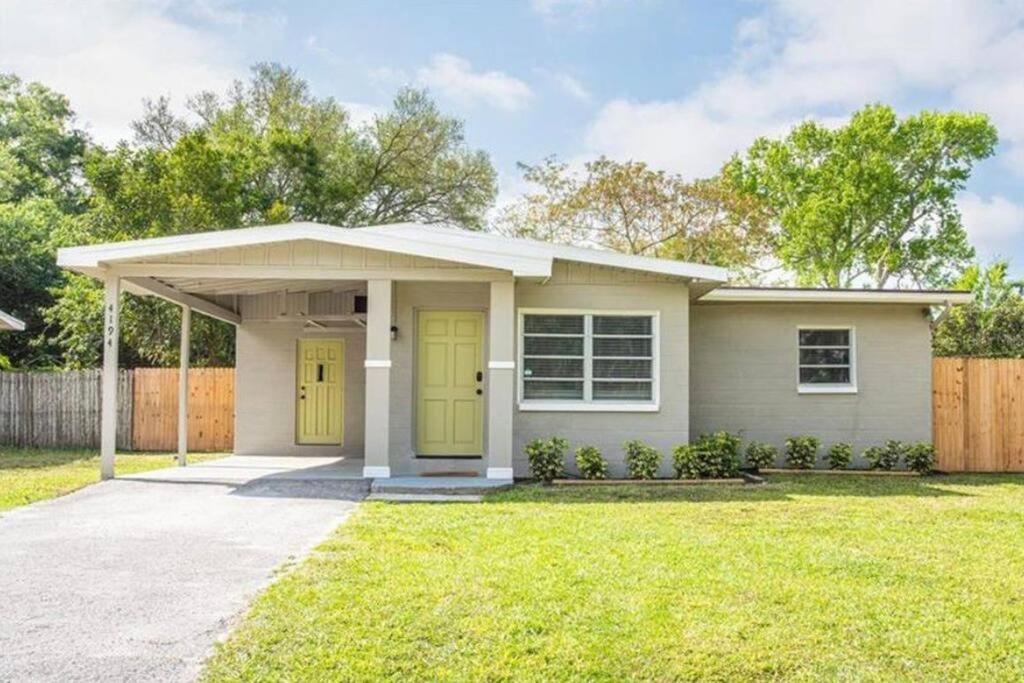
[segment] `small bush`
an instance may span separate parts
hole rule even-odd
[[[795,436],[786,439],[786,458],[787,464],[791,467],[799,469],[810,469],[814,467],[817,457],[817,453],[821,442],[815,437],[809,436]]]
[[[871,447],[865,450],[864,457],[867,461],[870,469],[891,471],[896,468],[907,449],[907,446],[901,442],[896,440],[890,440],[882,447]]]
[[[593,480],[602,479],[606,479],[608,475],[608,466],[599,449],[593,446],[582,446],[575,451],[575,462],[580,473],[583,478]]]
[[[533,477],[549,484],[553,479],[561,477],[564,473],[564,464],[565,452],[568,447],[568,442],[564,439],[557,436],[547,440],[536,439],[527,444],[526,451]]]
[[[770,444],[759,442],[751,442],[746,449],[746,458],[749,466],[759,470],[772,467],[776,463],[778,455],[778,451],[776,447]]]
[[[629,477],[633,479],[652,479],[657,475],[662,457],[661,453],[652,447],[639,440],[633,440],[625,443],[623,447],[625,451],[625,460]]]
[[[726,478],[736,476],[740,465],[740,437],[725,431],[721,431],[712,434],[702,435],[694,444],[678,446],[673,453],[676,476],[680,478]]]
[[[908,446],[904,455],[905,463],[908,469],[921,474],[927,474],[932,472],[935,462],[936,456],[934,447],[931,443],[921,442]]]
[[[852,461],[853,455],[853,451],[850,443],[839,442],[832,445],[827,452],[827,460],[830,468],[836,470],[840,470],[848,468]]]

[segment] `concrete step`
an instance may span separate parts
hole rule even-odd
[[[513,485],[513,480],[497,480],[478,477],[419,477],[411,476],[374,479],[370,489],[372,493],[407,494],[464,495],[481,495],[488,492],[507,488]]]
[[[382,501],[406,503],[480,503],[483,495],[475,494],[449,494],[427,493],[372,493],[365,499],[371,501]]]

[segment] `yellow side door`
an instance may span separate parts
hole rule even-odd
[[[341,445],[343,440],[344,394],[344,342],[340,340],[303,339],[298,341],[296,432],[296,441],[300,444],[318,444]]]
[[[483,408],[483,341],[484,313],[473,311],[421,311],[418,316],[417,333],[417,454],[437,456],[482,456]]]

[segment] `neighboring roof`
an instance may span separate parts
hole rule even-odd
[[[671,260],[629,255],[595,249],[553,244],[525,239],[505,237],[491,233],[470,231],[446,225],[408,223],[356,228],[345,228],[308,222],[234,229],[60,249],[57,264],[96,276],[105,264],[213,249],[250,246],[297,240],[310,240],[380,250],[451,261],[512,272],[517,277],[550,277],[554,260],[572,261],[718,283],[726,281],[729,273],[723,268]]]
[[[21,331],[25,329],[25,323],[18,319],[0,310],[0,330],[6,330]]]
[[[973,298],[973,294],[967,291],[957,290],[885,289],[830,289],[766,287],[720,287],[702,296],[701,301],[710,303],[725,302],[824,303],[891,303],[941,305],[968,304]]]

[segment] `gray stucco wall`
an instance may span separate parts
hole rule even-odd
[[[660,410],[656,412],[526,412],[515,409],[513,464],[515,476],[529,476],[529,466],[524,452],[526,444],[532,439],[560,436],[569,440],[572,451],[584,444],[597,446],[609,462],[613,475],[625,475],[622,444],[629,439],[641,439],[661,450],[664,457],[662,471],[666,476],[672,472],[671,451],[674,446],[689,441],[689,304],[687,287],[677,282],[636,281],[615,282],[615,272],[595,268],[589,277],[577,278],[557,275],[545,284],[521,282],[516,285],[516,308],[565,308],[622,311],[646,310],[659,312],[660,375]],[[568,456],[570,470],[575,471],[572,454]]]
[[[745,440],[767,441],[782,449],[784,440],[791,435],[807,434],[819,437],[823,442],[822,453],[834,441],[853,442],[857,465],[863,465],[860,455],[864,448],[890,440],[931,441],[931,357],[929,324],[919,305],[800,304],[757,304],[699,304],[692,307],[691,362],[691,428],[694,435],[718,430],[741,431]],[[857,394],[798,394],[797,389],[797,326],[812,325],[849,325],[855,327]]]
[[[235,453],[246,455],[293,455],[332,456],[342,454],[362,457],[364,427],[365,333],[361,331],[317,332],[305,330],[301,322],[245,322],[236,329],[236,362]],[[297,342],[299,338],[345,339],[345,374],[343,444],[340,448],[336,446],[301,445],[295,443],[296,371]]]

